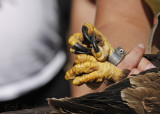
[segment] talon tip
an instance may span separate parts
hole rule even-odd
[[[86,30],[84,31],[88,30],[88,27],[84,25],[82,26],[82,30]]]

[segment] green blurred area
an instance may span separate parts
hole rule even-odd
[[[160,12],[160,0],[145,0],[146,2],[151,8],[155,16]]]

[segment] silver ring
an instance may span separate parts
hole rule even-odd
[[[125,57],[126,53],[127,52],[123,51],[125,50],[120,47],[116,48],[112,55],[109,56],[108,59],[109,62],[117,66],[123,59]]]

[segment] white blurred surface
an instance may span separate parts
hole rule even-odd
[[[59,28],[58,25],[59,24],[58,17],[58,9],[57,5],[56,0],[1,0],[0,9],[0,101],[3,101],[13,99],[31,90],[39,87],[45,84],[54,77],[61,68],[65,62],[66,56],[63,51],[59,52],[62,42],[57,32]]]

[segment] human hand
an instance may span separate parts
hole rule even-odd
[[[132,74],[136,74],[140,73],[140,72],[151,68],[155,68],[155,66],[149,61],[145,58],[143,56],[145,52],[145,49],[143,44],[139,44],[139,45],[133,48],[125,57],[118,66],[119,68],[123,69],[127,69],[131,70],[130,75]]]

